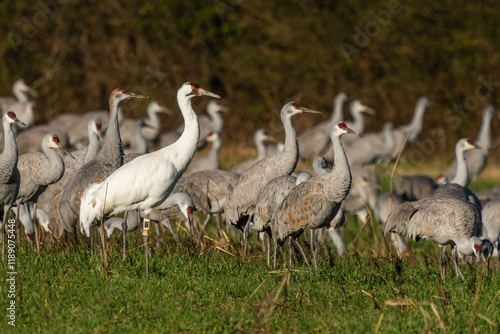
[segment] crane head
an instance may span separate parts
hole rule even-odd
[[[34,97],[37,97],[39,93],[30,87],[28,85],[24,80],[25,79],[21,79],[16,82],[17,84],[18,82],[20,90],[31,95]]]
[[[6,111],[4,118],[6,118],[9,123],[17,123],[23,126],[26,126],[26,124],[18,119],[13,111],[8,111],[7,113]]]
[[[368,113],[366,114],[374,115],[377,113],[376,112],[373,108],[369,107],[358,100],[354,100],[351,104],[351,114]]]
[[[113,100],[115,100],[122,101],[134,98],[139,99],[150,99],[150,97],[129,92],[126,89],[122,88],[116,88],[111,94],[110,104]]]
[[[220,98],[220,96],[211,92],[208,91],[202,88],[197,84],[196,83],[186,82],[181,88],[181,90],[186,90],[187,92],[186,97],[202,96],[203,95],[212,97],[216,98]]]
[[[331,135],[341,136],[345,134],[352,134],[356,135],[360,137],[362,137],[364,136],[351,129],[342,121],[336,123],[332,126]]]
[[[298,104],[294,102],[290,102],[286,104],[285,104],[280,113],[282,121],[283,121],[283,117],[292,117],[299,114],[304,113],[305,113],[321,114],[321,112],[307,108],[303,107]]]
[[[42,143],[42,146],[46,145],[48,148],[53,149],[59,149],[74,159],[76,158],[61,144],[59,139],[57,135],[55,134],[48,134],[50,135],[46,135]]]
[[[472,250],[475,256],[476,256],[478,259],[481,252],[483,245],[483,244],[482,240],[475,236],[474,236],[470,238],[470,242],[472,243]]]
[[[481,149],[489,152],[491,150],[487,148],[479,145],[470,139],[465,138],[460,140],[457,143],[457,147],[463,151],[469,151],[475,149]]]

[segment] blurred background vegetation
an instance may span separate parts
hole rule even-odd
[[[437,145],[434,151],[451,159],[453,145],[459,137],[476,137],[483,105],[492,103],[499,107],[496,91],[500,90],[500,7],[496,1],[438,1],[432,2],[387,0],[317,1],[218,0],[212,1],[190,0],[109,1],[87,0],[42,0],[36,3],[25,1],[1,1],[0,6],[0,28],[4,37],[0,45],[0,95],[11,95],[11,85],[17,78],[23,78],[41,93],[37,99],[37,123],[46,123],[57,114],[107,108],[107,98],[112,89],[119,86],[148,95],[176,111],[175,93],[184,81],[193,81],[225,98],[224,103],[232,109],[225,117],[224,150],[235,154],[248,146],[253,147],[252,136],[255,129],[262,127],[270,130],[280,139],[284,134],[278,115],[283,104],[291,100],[324,112],[321,116],[301,116],[293,122],[298,133],[329,117],[335,93],[342,91],[376,109],[379,115],[367,119],[367,131],[379,131],[386,120],[399,125],[410,121],[417,97],[427,95],[434,104],[426,113],[423,140],[430,139]],[[183,121],[179,113],[174,117],[163,116],[164,132],[177,126]],[[145,113],[145,104],[128,104],[128,116],[141,118]],[[194,108],[201,112],[208,99],[199,99]],[[493,119],[494,135],[499,133],[500,123],[497,116]],[[492,156],[500,157],[498,150]]]

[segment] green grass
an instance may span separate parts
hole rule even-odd
[[[319,277],[311,277],[299,258],[295,257],[292,271],[283,268],[283,259],[279,258],[280,270],[273,272],[269,270],[259,241],[251,239],[247,260],[243,264],[237,236],[217,244],[207,239],[202,247],[196,248],[184,234],[182,245],[177,246],[169,235],[163,234],[160,248],[153,247],[153,256],[150,262],[150,280],[146,279],[143,251],[138,234],[128,236],[131,249],[123,263],[119,244],[120,236],[111,238],[109,274],[105,275],[99,255],[92,258],[81,244],[77,251],[72,247],[60,249],[48,239],[43,245],[41,255],[37,257],[29,243],[21,242],[17,249],[17,317],[14,332],[32,333],[211,332],[315,332],[361,333],[378,331],[382,333],[405,332],[467,332],[472,328],[477,333],[498,332],[500,320],[500,284],[498,268],[483,277],[479,266],[462,265],[465,281],[458,279],[450,267],[445,282],[440,279],[436,261],[437,247],[427,242],[414,243],[409,241],[410,254],[403,263],[395,260],[378,224],[368,224],[363,228],[351,218],[343,232],[350,256],[340,261],[335,255],[329,256],[326,246],[319,251]],[[2,280],[0,308],[6,310],[7,283]],[[3,317],[0,328],[12,330]],[[0,270],[8,272],[3,262]]]

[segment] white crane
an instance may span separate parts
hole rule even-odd
[[[197,117],[191,105],[191,98],[198,96],[210,96],[216,98],[220,97],[201,88],[196,84],[187,82],[183,84],[177,93],[177,99],[185,124],[184,132],[178,140],[173,144],[151,153],[140,156],[119,168],[102,182],[91,185],[85,190],[81,200],[80,213],[80,219],[81,229],[86,235],[90,235],[90,227],[94,219],[99,219],[106,214],[115,215],[124,211],[139,210],[145,212],[144,224],[149,225],[149,215],[153,209],[164,201],[172,191],[179,178],[183,174],[195,153],[199,136],[199,127]],[[145,235],[145,243],[147,246],[147,235]]]

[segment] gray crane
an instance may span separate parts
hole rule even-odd
[[[99,220],[106,214],[116,215],[117,213],[135,210],[145,211],[144,225],[149,227],[149,215],[153,209],[159,205],[169,196],[178,180],[182,176],[195,153],[200,131],[197,116],[191,105],[192,98],[199,96],[208,96],[216,98],[221,97],[203,89],[197,84],[186,82],[179,89],[177,93],[177,99],[185,124],[184,132],[178,140],[173,144],[151,153],[145,154],[122,166],[109,175],[106,179],[101,182],[92,184],[87,188],[82,196],[80,208],[80,228],[88,237],[90,233],[90,228],[95,219]],[[148,230],[144,227],[144,235],[147,277],[149,276],[148,249]],[[125,184],[123,180],[130,180]]]
[[[494,245],[495,252],[493,255],[500,258],[500,197],[497,197],[489,202],[483,207],[482,212],[482,221],[481,236],[489,238]]]
[[[206,139],[209,134],[214,132],[221,133],[223,129],[224,122],[221,113],[223,112],[227,112],[228,108],[222,106],[218,101],[214,100],[208,103],[206,109],[208,116],[204,115],[199,116],[200,136],[197,148],[199,149],[204,147],[206,144]],[[180,125],[177,129],[173,131],[162,136],[161,141],[161,146],[164,147],[169,145],[176,141],[182,133],[185,125]]]
[[[415,107],[414,113],[411,122],[406,125],[397,127],[394,131],[395,145],[395,149],[393,153],[392,158],[394,161],[399,155],[401,151],[401,154],[411,145],[417,141],[422,131],[423,127],[423,119],[426,109],[431,106],[431,103],[427,97],[420,97],[417,101]]]
[[[203,226],[198,237],[198,243],[200,242],[207,224],[213,215],[218,215],[217,226],[218,232],[220,237],[220,224],[221,216],[227,202],[229,195],[238,181],[239,175],[234,173],[222,170],[204,170],[192,174],[180,180],[183,186],[192,198],[196,208],[204,212],[205,218]]]
[[[292,122],[292,118],[297,115],[304,113],[319,113],[321,112],[302,107],[294,102],[289,102],[283,106],[280,113],[280,117],[285,131],[285,146],[282,152],[265,158],[253,165],[241,175],[229,198],[225,208],[226,218],[226,225],[232,225],[242,231],[249,226],[248,222],[253,214],[258,195],[261,189],[266,183],[275,178],[284,175],[290,175],[296,167],[298,160],[298,148],[297,137]],[[246,246],[246,237],[244,232],[245,242]]]
[[[18,151],[21,153],[34,152],[40,150],[40,144],[43,139],[47,133],[53,133],[57,135],[59,139],[62,146],[69,148],[69,138],[66,132],[58,128],[46,124],[33,126],[26,130],[18,133],[16,136],[16,140],[18,147]]]
[[[464,156],[467,164],[467,168],[469,176],[469,179],[475,178],[482,173],[485,167],[492,147],[491,128],[491,120],[496,110],[492,105],[487,105],[483,110],[481,125],[474,143],[480,146],[489,149],[487,150],[476,150],[465,152]],[[445,173],[445,174],[450,180],[457,174],[457,164],[455,160]]]
[[[207,135],[206,141],[211,143],[211,147],[208,155],[204,157],[200,157],[192,160],[187,169],[184,175],[187,176],[199,171],[206,170],[216,170],[220,168],[220,162],[219,155],[222,145],[222,141],[219,133],[214,132]]]
[[[357,132],[347,127],[345,123],[339,122],[332,126],[330,133],[334,154],[335,167],[331,172],[314,177],[294,187],[281,203],[272,216],[271,227],[275,247],[279,244],[283,244],[284,240],[291,236],[299,249],[311,273],[311,269],[300,244],[296,242],[296,238],[306,229],[311,230],[321,228],[329,224],[336,215],[351,186],[351,174],[348,162],[341,141],[341,136],[345,134],[354,134],[360,136]],[[317,267],[315,256],[313,257],[316,273]],[[313,255],[315,247],[311,244]],[[276,261],[276,247],[275,249],[275,263]]]
[[[350,112],[354,122],[345,122],[348,127],[352,129],[358,133],[363,133],[365,129],[365,123],[364,114],[375,115],[375,110],[367,106],[358,100],[353,100],[350,105]],[[324,151],[323,157],[329,162],[333,162],[334,152],[331,145],[330,141]],[[344,137],[342,140],[342,144],[346,147],[352,146],[355,141],[359,140],[359,138],[353,137]]]
[[[150,151],[158,141],[161,130],[161,120],[159,116],[160,113],[164,113],[169,115],[173,115],[173,111],[168,108],[161,105],[156,101],[151,101],[147,107],[147,118],[142,118],[142,124],[146,125],[141,127],[140,132],[141,138],[143,138],[148,148],[145,152],[146,153]],[[126,118],[120,126],[120,132],[123,144],[125,147],[136,148],[137,143],[136,142],[137,138],[135,125],[137,120]]]
[[[432,196],[437,187],[435,180],[425,175],[407,175],[399,178],[395,184],[395,192],[402,197],[407,201],[415,201]]]
[[[391,160],[396,144],[393,132],[394,125],[388,121],[381,132],[377,133],[371,133],[367,134],[361,139],[354,141],[348,146],[346,146],[346,154],[351,165],[371,165]]]
[[[42,209],[48,213],[50,212],[50,207],[53,200],[61,191],[63,187],[69,179],[75,175],[81,167],[93,159],[97,155],[101,148],[101,135],[102,123],[99,118],[93,118],[88,122],[87,127],[89,142],[88,147],[72,152],[74,159],[66,155],[63,157],[65,168],[62,178],[57,182],[48,186],[46,190],[38,197],[38,208]],[[64,231],[64,227],[60,221],[58,215],[50,219],[49,229],[56,237],[61,237]],[[55,209],[52,213],[56,213]]]
[[[0,158],[0,203],[4,213],[2,222],[7,222],[7,215],[10,209],[14,204],[18,194],[20,183],[20,175],[17,167],[18,157],[18,152],[13,129],[12,128],[13,124],[16,123],[23,125],[24,123],[17,118],[15,113],[11,111],[3,113],[2,122],[4,138],[4,148]],[[5,248],[5,230],[6,224],[2,224],[1,228],[2,240],[2,260],[4,260]]]
[[[384,226],[387,219],[391,213],[393,211],[400,205],[405,202],[401,196],[394,192],[384,192],[377,197],[375,204],[373,208],[376,219]],[[398,256],[401,257],[406,253],[407,249],[406,245],[400,234],[392,232],[390,234],[390,239],[394,246],[396,250]]]
[[[329,133],[332,126],[339,121],[344,120],[343,111],[343,106],[348,100],[348,96],[343,92],[339,92],[334,99],[334,105],[332,113],[328,121],[320,123],[310,128],[302,133],[298,136],[299,150],[299,156],[300,160],[305,160],[317,155],[324,154],[330,144],[330,140]]]
[[[477,207],[470,202],[455,198],[445,197],[431,197],[413,202],[406,202],[397,207],[389,216],[384,227],[384,233],[395,232],[417,241],[422,239],[438,243],[440,251],[439,258],[440,272],[443,280],[446,276],[445,252],[447,244],[451,245],[452,261],[457,275],[464,279],[458,264],[458,252],[464,255],[474,255],[478,257],[482,247],[482,241],[478,238],[481,228],[481,214]]]
[[[0,109],[5,110],[9,110],[8,107],[13,104],[17,102],[25,103],[29,101],[28,93],[34,97],[38,97],[38,93],[33,89],[28,86],[24,79],[19,79],[12,85],[12,91],[15,97],[9,96],[0,96]]]
[[[66,231],[71,232],[78,218],[81,196],[85,188],[92,184],[103,180],[123,164],[123,147],[120,137],[118,119],[119,106],[122,101],[128,100],[133,98],[140,99],[149,99],[148,97],[131,93],[122,88],[116,88],[111,94],[109,101],[110,109],[109,124],[103,144],[101,149],[94,159],[85,164],[73,177],[69,179],[63,187],[60,193],[52,199],[58,204],[51,205],[49,214],[50,220],[58,216],[62,225]]]
[[[268,146],[265,145],[264,141],[276,141],[272,136],[268,135],[264,129],[259,129],[255,131],[253,139],[256,146],[257,152],[257,157],[250,159],[244,161],[232,167],[230,171],[237,174],[241,174],[254,164],[259,161],[270,155],[268,152]]]

